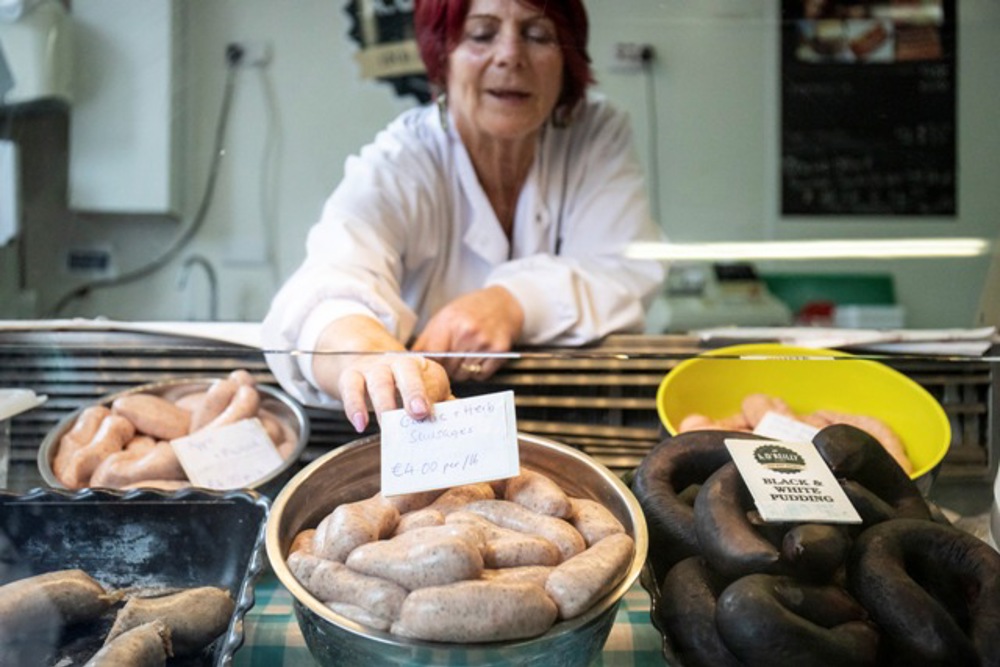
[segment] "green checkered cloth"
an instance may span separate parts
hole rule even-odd
[[[234,655],[233,667],[317,667],[318,663],[312,658],[297,624],[292,608],[292,597],[273,575],[265,575],[255,584],[256,603],[246,616],[244,624],[245,643]],[[650,621],[650,596],[637,582],[623,598],[619,606],[614,624],[600,657],[593,663],[593,667],[647,667],[664,665],[661,637]]]

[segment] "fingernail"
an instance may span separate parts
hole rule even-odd
[[[365,429],[367,425],[367,420],[365,414],[361,412],[356,412],[351,418],[351,422],[355,429],[358,433],[362,433]]]
[[[416,398],[411,401],[410,405],[411,413],[416,414],[424,415],[429,412],[427,404],[425,400],[421,398]]]

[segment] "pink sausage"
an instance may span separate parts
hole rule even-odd
[[[548,477],[538,472],[526,469],[522,469],[519,475],[506,481],[505,499],[520,504],[537,513],[562,518],[568,517],[572,509],[569,499],[560,487]]]

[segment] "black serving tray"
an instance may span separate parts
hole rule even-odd
[[[148,490],[121,492],[89,489],[73,492],[45,488],[18,495],[0,492],[0,585],[29,576],[56,570],[80,568],[109,589],[127,589],[147,594],[198,586],[215,586],[228,590],[236,603],[227,631],[195,658],[169,660],[168,665],[230,667],[235,652],[244,642],[243,619],[255,603],[254,586],[264,566],[263,538],[271,501],[252,490],[217,492],[201,489],[186,489],[170,493]],[[100,648],[118,606],[97,622],[68,629],[48,664],[83,664]]]

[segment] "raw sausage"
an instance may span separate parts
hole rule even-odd
[[[493,487],[487,483],[481,483],[457,486],[448,489],[436,499],[429,506],[441,512],[446,515],[453,511],[461,509],[470,502],[495,498]]]
[[[157,620],[164,622],[170,630],[170,636],[174,652],[178,656],[192,656],[207,646],[227,628],[236,605],[227,591],[216,587],[205,586],[185,590],[181,592],[154,598],[131,598],[118,612],[106,640],[106,644],[130,629]]]
[[[61,481],[70,489],[80,489],[87,485],[93,472],[104,458],[113,453],[121,450],[135,435],[135,428],[130,420],[115,414],[111,414],[104,419],[91,441],[71,455],[64,470],[54,471]]]
[[[0,587],[0,647],[26,635],[58,633],[62,627],[95,619],[110,608],[120,596],[106,591],[104,587],[84,571],[76,569],[49,572],[20,579]]]
[[[368,575],[355,571],[340,562],[314,559],[318,562],[309,563],[310,557],[300,559],[300,564],[289,563],[290,567],[294,566],[293,573],[301,573],[306,580],[299,579],[310,593],[325,603],[347,603],[357,606],[378,617],[391,622],[397,618],[408,591],[398,584],[381,577]],[[311,569],[306,579],[302,564]]]
[[[553,566],[532,565],[524,566],[509,567],[497,569],[484,569],[481,579],[488,580],[510,582],[532,583],[544,588],[546,581],[554,568]]]
[[[232,400],[239,385],[233,380],[226,378],[216,380],[210,385],[198,407],[191,413],[190,424],[190,431],[194,432],[209,424],[212,420],[219,416]]]
[[[92,406],[83,410],[77,418],[69,431],[60,439],[60,443],[52,464],[53,472],[60,478],[67,467],[70,459],[74,453],[89,443],[94,437],[103,420],[110,415],[110,410],[104,406]]]
[[[146,480],[167,480],[186,481],[187,477],[170,443],[165,441],[157,444],[147,451],[128,449],[110,454],[96,468],[91,478],[90,485],[117,488]]]
[[[560,518],[567,518],[570,514],[572,509],[570,500],[564,492],[555,482],[545,475],[529,469],[522,469],[519,475],[508,480],[505,489],[505,499],[520,504],[537,513]]]
[[[430,586],[438,586],[458,581],[477,578],[481,575],[484,565],[482,554],[478,548],[462,537],[452,536],[431,537],[420,540],[403,540],[416,534],[448,526],[421,529],[403,534],[390,540],[371,542],[360,546],[353,550],[345,561],[347,566],[360,573],[384,578],[395,582],[411,591]]]
[[[554,623],[558,612],[555,604],[542,588],[530,583],[508,583],[492,581],[462,581],[450,585],[425,588],[411,592],[403,603],[399,619],[392,626],[391,632],[401,636],[432,641],[470,643],[500,641],[532,637],[542,634]]]
[[[260,403],[260,394],[254,385],[239,385],[232,399],[226,408],[214,418],[201,428],[214,428],[235,423],[242,420],[256,416]]]
[[[83,667],[160,667],[166,665],[167,658],[173,656],[172,646],[169,628],[162,621],[154,620],[135,627],[119,635],[112,642],[105,644]]]
[[[556,545],[543,537],[501,527],[472,512],[464,511],[457,511],[447,515],[447,525],[467,525],[478,526],[484,535],[485,543],[482,552],[485,568],[505,568],[535,565],[554,566],[562,560],[560,552]]]
[[[139,392],[118,397],[111,404],[112,412],[130,420],[137,431],[161,440],[171,440],[188,434],[191,416],[188,412],[178,407],[172,402],[160,396]]]
[[[599,502],[583,498],[571,498],[572,511],[569,519],[573,526],[580,532],[589,547],[609,535],[625,532],[624,527],[611,511]]]
[[[627,572],[634,549],[634,541],[626,534],[616,534],[605,538],[581,553],[567,560],[555,568],[546,582],[545,589],[558,606],[560,618],[566,619],[575,617],[593,606],[595,602],[611,591]]]
[[[343,562],[356,547],[391,535],[399,520],[399,511],[393,506],[377,495],[364,500],[340,505],[318,524],[314,538],[314,551],[318,556],[331,560]]]
[[[327,602],[326,606],[336,613],[361,625],[380,631],[388,631],[391,626],[391,621],[376,615],[372,613],[360,606],[348,603],[336,602]]]
[[[482,500],[467,504],[465,509],[475,513],[502,527],[543,537],[555,544],[564,561],[585,550],[586,544],[581,534],[568,522],[554,517],[538,514],[516,503],[505,500]]]
[[[401,515],[393,535],[398,535],[419,528],[442,525],[445,523],[445,517],[441,512],[433,508],[425,507],[425,508],[411,511]]]

